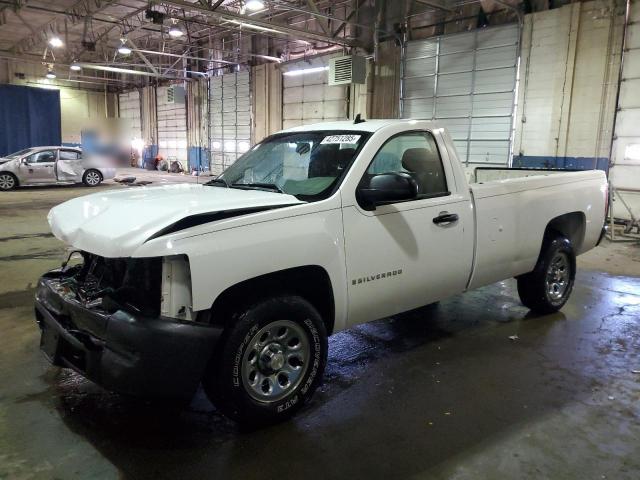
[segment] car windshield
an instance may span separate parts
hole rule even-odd
[[[209,185],[226,186],[236,188],[252,188],[278,191],[296,196],[307,201],[314,201],[329,197],[348,169],[353,159],[368,137],[369,133],[363,132],[310,131],[275,135],[254,146],[251,150],[242,156]]]
[[[30,148],[27,148],[13,153],[6,156],[5,158],[17,158],[25,155],[34,149]]]

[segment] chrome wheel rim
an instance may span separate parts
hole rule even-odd
[[[86,175],[86,180],[88,184],[93,185],[97,185],[100,181],[100,175],[96,172],[91,171],[93,172],[88,172]]]
[[[251,339],[243,355],[241,370],[243,385],[250,396],[254,399],[262,402],[271,403],[281,400],[293,392],[303,379],[308,367],[310,355],[310,344],[307,334],[304,329],[294,322],[287,320],[279,320],[270,323],[258,331]]]
[[[556,302],[562,300],[567,291],[570,280],[570,263],[567,254],[559,251],[552,259],[547,270],[545,286],[548,297],[551,301]]]
[[[10,175],[5,174],[0,176],[0,189],[4,190],[8,190],[14,187],[15,185],[15,179]]]

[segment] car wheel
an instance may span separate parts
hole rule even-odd
[[[94,169],[90,169],[85,172],[83,176],[83,182],[86,186],[93,187],[98,186],[102,181],[102,176],[99,171]]]
[[[569,298],[575,281],[576,265],[575,253],[570,241],[560,234],[555,234],[544,239],[541,254],[534,270],[517,278],[518,293],[523,304],[534,312],[545,314],[555,312],[562,308]]]
[[[233,316],[234,323],[229,329],[213,357],[203,380],[203,387],[208,397],[223,414],[244,425],[257,426],[276,422],[289,417],[307,402],[321,382],[327,358],[327,337],[325,325],[318,311],[308,302],[299,296],[284,295],[258,302]]]
[[[2,172],[4,173],[0,173],[0,190],[5,191],[11,190],[15,188],[18,184],[17,178],[13,174],[6,172]]]

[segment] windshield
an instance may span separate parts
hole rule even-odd
[[[25,155],[28,153],[32,150],[34,150],[32,148],[28,148],[13,153],[6,156],[5,158],[17,158]]]
[[[258,144],[241,157],[211,184],[242,188],[262,188],[294,195],[308,201],[319,200],[329,196],[342,178],[357,153],[368,137],[368,132],[322,131],[313,131],[275,135]]]

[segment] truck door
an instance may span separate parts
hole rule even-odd
[[[70,181],[79,182],[82,180],[83,168],[81,153],[77,150],[71,149],[59,149],[59,157],[56,166],[56,173],[58,181]]]
[[[57,155],[56,149],[39,150],[26,158],[20,168],[22,181],[29,184],[48,183],[55,183],[55,166]]]
[[[371,178],[377,174],[393,172],[409,173],[419,186],[418,197],[412,200],[379,206],[373,211],[366,210],[356,200],[353,205],[343,209],[349,302],[349,325],[387,316],[428,304],[464,290],[471,270],[473,251],[473,216],[468,192],[457,193],[449,157],[444,163],[433,134],[425,131],[412,131],[397,135],[386,141],[370,163],[357,188],[366,188]]]

